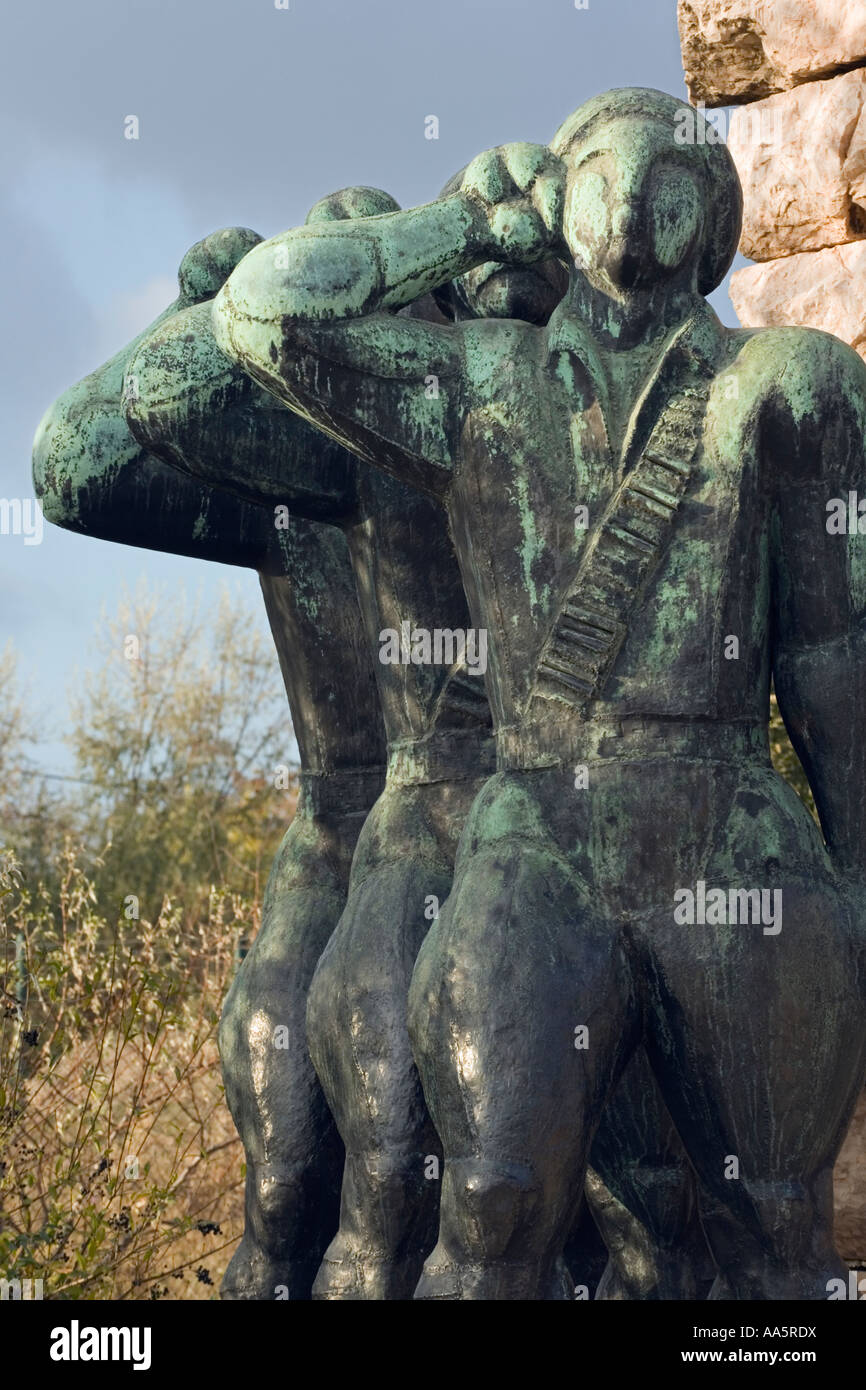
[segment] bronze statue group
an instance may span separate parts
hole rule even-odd
[[[85,534],[256,569],[287,690],[301,766],[299,804],[270,874],[260,931],[228,994],[219,1033],[227,1098],[246,1151],[246,1228],[222,1284],[225,1299],[298,1299],[822,1299],[846,1269],[832,1242],[832,1173],[866,1070],[864,863],[866,537],[829,534],[826,501],[866,486],[866,366],[847,345],[809,329],[726,330],[704,299],[724,279],[739,240],[741,189],[723,143],[678,141],[682,103],[657,91],[621,88],[584,103],[545,146],[513,143],[478,156],[429,203],[403,212],[386,192],[358,186],[322,198],[300,227],[266,241],[241,227],[210,234],[182,259],[177,300],[131,345],[56,401],[37,431],[33,473],[47,519]],[[820,813],[820,829],[770,764],[767,734],[770,681]],[[425,634],[485,633],[486,671],[460,659],[379,659],[386,629],[441,654]],[[676,903],[699,890],[708,910],[686,922]],[[754,909],[768,892],[779,907],[770,932]],[[714,889],[741,911],[712,911]]]

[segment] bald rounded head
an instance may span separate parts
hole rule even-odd
[[[721,283],[737,248],[742,220],[742,193],[732,157],[713,126],[683,101],[654,89],[627,88],[611,90],[583,104],[562,124],[551,142],[551,150],[562,158],[567,175],[563,235],[576,264],[598,287],[628,292],[691,273],[698,293],[708,294]]]
[[[400,206],[391,196],[379,189],[363,186],[354,186],[340,190],[321,199],[311,208],[305,220],[305,225],[326,221],[343,220],[370,217],[400,211]]]
[[[229,227],[214,232],[193,245],[183,256],[178,271],[179,297],[187,305],[198,303],[215,295],[239,262],[262,238],[252,230],[242,227]]]

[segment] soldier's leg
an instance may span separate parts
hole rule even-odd
[[[808,884],[783,875],[774,870],[754,870],[750,881],[781,889],[782,914],[778,933],[765,934],[762,924],[676,926],[667,912],[646,925],[651,982],[649,1056],[687,1150],[710,1199],[704,1210],[704,1225],[721,1276],[711,1296],[739,1299],[826,1299],[831,1280],[848,1275],[832,1239],[832,1170],[864,1077],[863,948],[831,881],[818,871]]]
[[[595,1299],[597,1289],[609,1262],[608,1251],[589,1206],[585,1191],[576,1218],[564,1246],[564,1262],[574,1288],[574,1298],[583,1300]],[[586,1176],[588,1183],[590,1175],[589,1169]]]
[[[717,1274],[699,1220],[694,1172],[660,1094],[643,1047],[634,1054],[604,1112],[592,1148],[586,1188],[590,1208],[611,1256],[595,1297],[601,1300],[664,1299],[705,1299]]]
[[[410,992],[410,1031],[428,1102],[445,1149],[439,1240],[424,1269],[415,1297],[434,1299],[539,1299],[571,1296],[561,1255],[579,1207],[589,1140],[606,1096],[636,1040],[636,1014],[628,970],[613,926],[598,918],[583,888],[552,848],[517,838],[460,860],[450,899],[422,947]]]
[[[310,992],[307,1019],[310,1051],[346,1148],[339,1231],[325,1254],[314,1288],[315,1299],[410,1299],[424,1258],[435,1241],[439,1188],[437,1177],[441,1148],[428,1113],[408,1039],[407,996],[415,958],[437,908],[450,890],[452,865],[444,860],[425,822],[423,789],[403,789],[383,794],[359,839],[347,906],[317,969]]]
[[[227,1102],[244,1146],[247,1165],[244,1236],[226,1271],[220,1293],[224,1299],[308,1299],[321,1256],[337,1226],[342,1146],[308,1053],[305,1026],[306,996],[315,967],[338,919],[346,895],[339,878],[330,871],[324,845],[318,845],[311,829],[299,816],[284,839],[266,891],[260,932],[237,974],[225,1002],[218,1034]]]

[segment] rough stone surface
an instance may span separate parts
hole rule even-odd
[[[728,142],[744,188],[744,221],[740,250],[759,262],[847,242],[866,234],[866,69],[857,69],[832,79],[811,83],[739,109],[732,118]]]
[[[758,99],[866,60],[866,6],[862,0],[678,0],[678,19],[686,82],[692,101],[702,100],[711,107]]]
[[[735,311],[744,327],[804,325],[830,332],[847,342],[866,358],[866,240],[814,252],[806,252],[738,270],[731,278],[730,292]]]
[[[837,1246],[843,1258],[866,1272],[866,1168],[866,1091],[861,1096],[859,1104],[834,1171],[835,1207],[835,1233]]]

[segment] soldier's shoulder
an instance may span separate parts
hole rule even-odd
[[[827,409],[835,393],[866,400],[866,363],[852,347],[830,333],[804,326],[780,326],[734,331],[729,334],[729,346],[738,369],[746,372],[764,392],[785,400],[798,415],[821,413]]]
[[[840,471],[861,473],[866,445],[866,365],[853,348],[831,334],[807,327],[782,326],[731,333],[728,340],[728,369],[736,379],[740,414],[758,428],[769,472],[774,481],[805,482],[831,477]]]
[[[509,373],[512,381],[516,380],[514,369],[535,359],[543,349],[543,331],[538,327],[516,319],[480,318],[466,322],[461,326],[465,366],[470,379],[477,385],[496,380],[501,386],[503,373]]]

